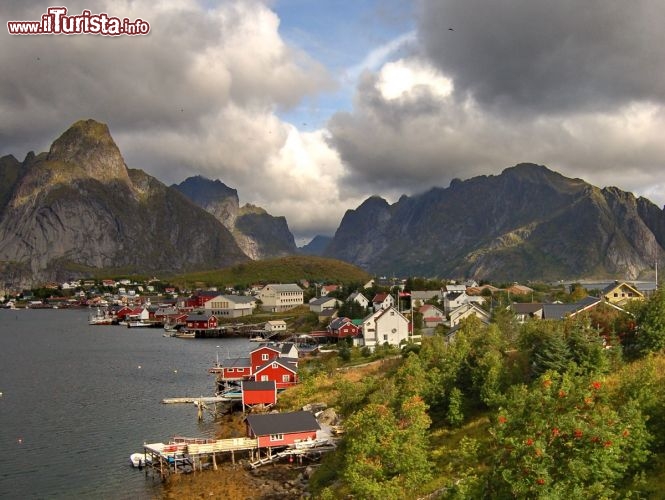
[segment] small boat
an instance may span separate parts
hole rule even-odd
[[[187,339],[192,339],[196,338],[196,334],[195,332],[183,331],[184,332],[179,332],[174,335],[176,338]]]
[[[102,310],[101,308],[97,308],[96,312],[90,315],[89,320],[89,325],[112,325],[114,319],[108,310]]]
[[[127,321],[127,328],[147,327],[150,327],[151,325],[152,324],[144,322],[140,320],[137,321],[133,320],[131,321]]]
[[[145,453],[134,453],[130,455],[130,462],[132,466],[137,468],[141,468],[146,465],[148,458]]]

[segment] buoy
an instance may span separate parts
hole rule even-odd
[[[18,444],[22,444],[23,441],[22,438],[18,438]]]
[[[141,365],[138,365],[138,369],[141,369],[142,368]]]
[[[175,371],[174,369],[174,373],[178,373],[178,372],[177,368]]]

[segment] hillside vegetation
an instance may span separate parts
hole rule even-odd
[[[328,454],[309,482],[313,498],[358,498],[371,499],[434,498],[450,499],[489,498],[493,499],[662,498],[665,481],[665,295],[662,290],[649,300],[632,306],[630,315],[609,309],[564,321],[533,320],[520,326],[507,311],[496,312],[491,325],[484,325],[474,318],[467,319],[452,341],[440,335],[423,339],[422,345],[407,345],[400,352],[385,346],[373,353],[341,345],[337,355],[316,358],[301,366],[301,384],[280,396],[280,409],[295,409],[304,404],[323,401],[343,416],[344,437],[336,452]],[[361,369],[353,379],[342,365],[363,361],[384,360]]]
[[[176,276],[171,280],[175,284],[184,287],[249,285],[255,283],[296,283],[303,279],[319,282],[352,283],[366,282],[370,279],[370,275],[356,266],[337,260],[310,256],[290,256],[279,258],[247,262],[223,269],[191,273]]]

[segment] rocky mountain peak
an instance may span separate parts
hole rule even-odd
[[[74,176],[88,176],[100,181],[119,180],[129,182],[126,165],[118,147],[114,141],[106,124],[89,119],[77,121],[53,143],[45,160],[53,164],[62,164],[77,167],[69,172]]]

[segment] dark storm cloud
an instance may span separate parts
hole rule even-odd
[[[422,0],[419,11],[419,36],[427,56],[442,71],[453,78],[459,95],[470,93],[485,106],[499,107],[502,111],[522,111],[556,113],[614,108],[628,101],[665,101],[665,29],[665,4],[660,0],[615,1],[604,0]]]

